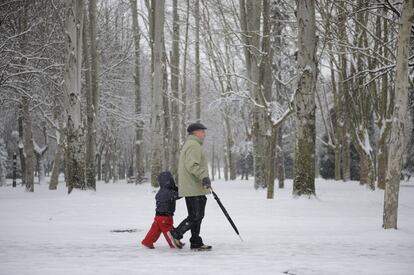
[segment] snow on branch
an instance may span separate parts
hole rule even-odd
[[[270,111],[270,117],[272,124],[276,127],[280,125],[283,121],[293,113],[293,103],[291,102],[290,101],[286,109],[282,108],[283,106],[279,103],[275,101],[272,102],[270,102],[268,107],[268,111]]]
[[[47,151],[48,147],[47,143],[44,147],[41,147],[34,141],[33,140],[34,150],[36,154],[36,155],[41,156]]]

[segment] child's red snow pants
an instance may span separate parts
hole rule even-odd
[[[144,240],[142,240],[142,244],[148,246],[152,246],[158,239],[162,232],[166,240],[171,248],[175,248],[170,238],[168,237],[167,232],[171,230],[173,227],[173,217],[171,216],[155,216],[154,221]]]

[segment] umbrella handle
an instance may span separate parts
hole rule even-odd
[[[214,191],[211,186],[208,188],[210,192],[214,197],[215,198],[217,199],[218,198],[215,192]]]

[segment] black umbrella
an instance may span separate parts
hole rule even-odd
[[[239,237],[241,241],[243,241],[236,226],[225,208],[221,202],[219,198],[216,193],[215,193],[211,187],[210,186],[210,190],[214,197],[214,198],[217,202],[219,206],[230,223],[236,233]]]

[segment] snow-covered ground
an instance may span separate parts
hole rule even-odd
[[[192,252],[188,248],[189,231],[183,239],[187,244],[182,250],[170,249],[162,236],[153,250],[144,248],[139,244],[152,223],[154,212],[154,190],[147,184],[137,186],[123,183],[113,184],[98,183],[97,192],[77,191],[68,196],[62,183],[57,191],[49,191],[46,185],[36,185],[34,194],[25,192],[23,187],[13,188],[9,186],[0,188],[0,274],[10,275],[21,274],[184,274],[345,274],[414,274],[414,183],[403,183],[400,192],[399,217],[399,230],[385,230],[381,229],[383,206],[383,192],[379,190],[372,192],[354,182],[344,183],[317,179],[317,197],[310,199],[304,198],[296,199],[291,196],[292,182],[288,181],[284,190],[276,190],[275,200],[266,200],[266,190],[254,191],[252,181],[213,182],[214,187],[239,229],[244,242],[239,239],[225,218],[212,196],[208,198],[206,214],[202,227],[202,236],[206,244],[214,245],[211,252]],[[178,200],[174,224],[178,223],[186,216],[185,200]],[[118,233],[110,231],[133,229],[132,233]]]

